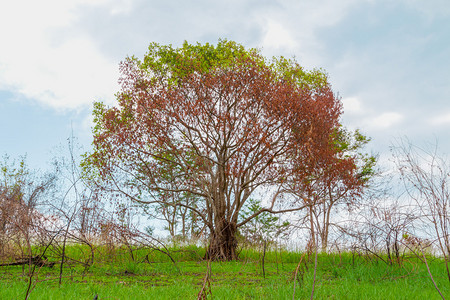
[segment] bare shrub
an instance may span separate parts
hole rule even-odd
[[[400,171],[404,185],[408,194],[415,202],[418,208],[421,221],[425,229],[432,230],[436,239],[439,249],[445,260],[447,272],[447,276],[450,282],[450,272],[448,263],[450,251],[450,163],[447,157],[438,154],[437,145],[430,150],[424,149],[413,145],[407,140],[399,140],[397,144],[393,149],[393,152],[398,169]]]
[[[32,248],[32,244],[45,244],[48,239],[48,237],[45,227],[52,219],[38,211],[38,207],[53,191],[56,178],[55,174],[51,173],[40,175],[30,171],[27,166],[24,157],[18,162],[11,160],[8,156],[4,156],[3,160],[0,164],[0,250],[0,256],[2,259],[28,256],[33,257]]]

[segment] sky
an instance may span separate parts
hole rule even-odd
[[[288,0],[284,1],[262,0],[198,0],[194,1],[180,0],[149,1],[139,0],[22,0],[0,1],[0,155],[9,154],[13,159],[26,154],[30,167],[44,169],[59,146],[67,144],[67,139],[73,134],[87,151],[91,147],[92,103],[99,100],[113,106],[115,100],[114,95],[118,90],[119,62],[132,55],[142,58],[151,42],[180,46],[185,40],[191,43],[216,43],[220,39],[234,40],[248,48],[258,48],[265,57],[277,56],[294,57],[305,69],[322,68],[328,73],[334,92],[341,97],[344,107],[342,123],[352,129],[359,129],[372,139],[368,151],[379,153],[385,160],[389,155],[389,148],[396,139],[406,137],[414,144],[437,143],[441,152],[448,153],[450,146],[450,7],[448,0]]]

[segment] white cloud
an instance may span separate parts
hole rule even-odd
[[[378,129],[387,129],[398,123],[402,121],[404,117],[400,114],[395,112],[385,112],[387,113],[382,113],[382,114],[373,118],[369,119],[368,126],[371,127]]]
[[[265,34],[262,43],[264,48],[272,48],[277,49],[284,48],[290,50],[296,48],[297,44],[291,35],[290,32],[279,23],[272,20],[267,20],[266,25]]]
[[[344,107],[344,113],[347,114],[361,114],[363,111],[362,105],[359,99],[355,97],[347,97],[349,98],[344,98],[342,99],[342,103]]]
[[[118,69],[117,62],[110,61],[100,53],[93,42],[86,36],[67,36],[55,41],[51,35],[52,31],[68,27],[76,18],[75,10],[81,5],[88,4],[87,0],[60,1],[56,0],[45,0],[43,1],[10,1],[7,7],[0,10],[0,36],[2,36],[2,47],[0,47],[0,89],[6,89],[23,96],[57,108],[75,108],[87,104],[98,98],[111,99],[117,88]],[[89,5],[102,3],[105,1],[93,1]]]
[[[110,13],[113,15],[125,14],[130,13],[133,7],[132,2],[134,1],[130,0],[116,0],[118,1],[113,1],[116,3],[112,3],[111,10],[110,8]]]
[[[446,113],[433,117],[433,119],[429,122],[433,125],[440,125],[449,124],[450,122],[450,113]]]
[[[277,2],[277,6],[261,12],[258,16],[257,21],[265,33],[261,38],[259,46],[263,46],[263,53],[266,55],[296,56],[301,64],[307,68],[311,68],[323,66],[325,57],[322,51],[323,44],[317,33],[324,28],[331,28],[346,17],[350,12],[352,7],[369,0],[344,0],[340,1],[330,0],[304,1],[291,0]]]
[[[426,1],[418,0],[403,0],[404,5],[411,7],[415,9],[426,16],[431,19],[437,16],[450,16],[450,7],[448,4],[448,0],[430,0]]]

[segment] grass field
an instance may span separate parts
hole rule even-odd
[[[264,272],[262,261],[263,252],[255,250],[243,250],[240,255],[240,262],[208,262],[201,259],[204,254],[204,249],[196,247],[173,248],[169,250],[175,264],[165,254],[147,249],[133,250],[132,255],[128,249],[115,249],[114,251],[98,248],[95,253],[94,262],[88,269],[81,262],[88,251],[80,246],[72,246],[67,249],[70,258],[63,267],[62,282],[59,286],[60,267],[58,259],[53,267],[37,267],[31,279],[30,299],[94,299],[95,295],[100,299],[196,299],[204,286],[210,299],[292,299],[295,285],[295,299],[310,299],[314,273],[314,255],[304,255],[295,280],[295,271],[303,254],[286,251],[268,251],[264,257]],[[417,257],[405,255],[400,263],[389,265],[373,256],[362,255],[357,253],[344,253],[340,254],[319,254],[314,299],[441,299],[429,276],[425,265]],[[28,265],[0,267],[0,299],[24,299],[30,280]],[[428,260],[433,277],[444,296],[450,296],[450,284],[447,278],[444,262],[440,259],[430,257]],[[48,256],[52,261],[51,250]]]

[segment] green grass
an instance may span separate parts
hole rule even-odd
[[[189,247],[168,249],[176,264],[175,266],[166,254],[148,249],[141,249],[133,251],[134,262],[126,249],[117,249],[113,251],[100,247],[96,249],[93,265],[86,271],[82,264],[70,261],[64,266],[62,284],[59,286],[59,265],[37,269],[33,278],[34,287],[31,292],[30,299],[92,299],[97,294],[100,299],[196,299],[203,285],[208,263],[199,259],[206,252],[201,248],[190,246]],[[341,254],[319,254],[315,294],[315,299],[441,299],[430,279],[424,264],[414,257],[405,257],[400,265],[388,265],[373,257],[345,253]],[[240,255],[240,262],[211,262],[211,275],[210,284],[213,299],[292,299],[294,284],[294,272],[303,253],[268,251],[265,258],[265,279],[262,272],[261,252],[253,249],[244,249]],[[0,267],[0,299],[24,299],[28,284],[28,266]],[[296,283],[295,299],[309,299],[312,288],[314,265],[313,257],[306,257],[300,267]],[[429,258],[431,271],[438,286],[445,296],[450,296],[450,285],[446,276],[445,265],[441,259]],[[66,252],[78,261],[87,260],[89,249],[83,246],[71,245]],[[48,257],[56,262],[58,257],[51,257],[51,250]]]

